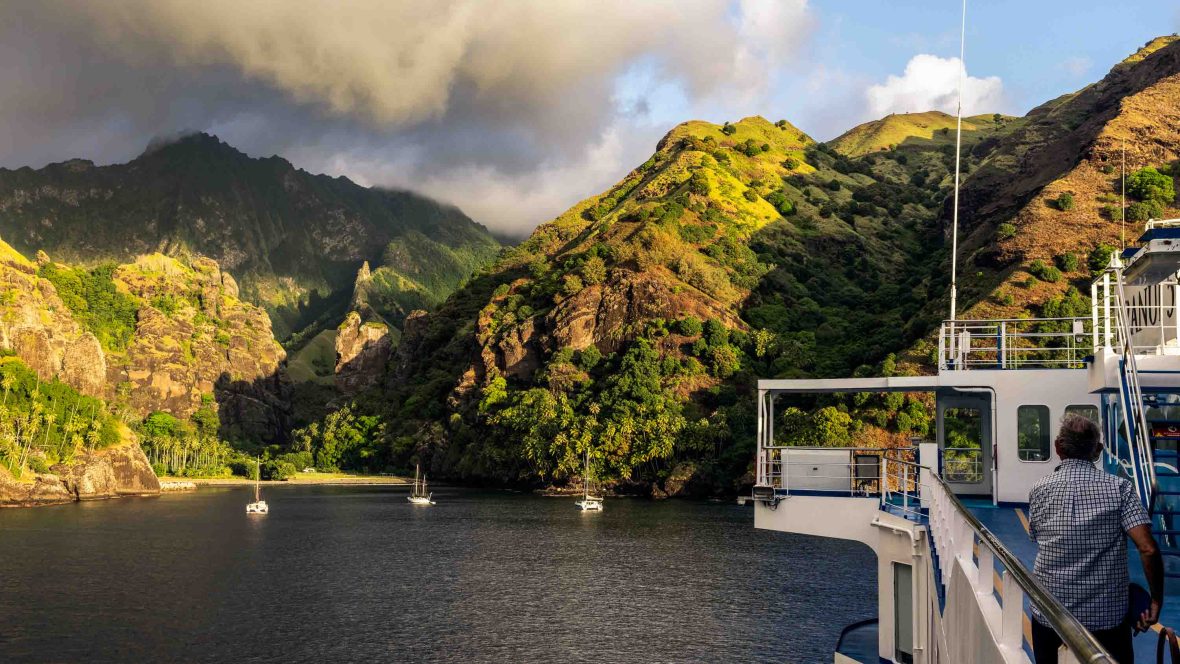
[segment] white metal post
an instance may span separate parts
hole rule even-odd
[[[1104,295],[1103,300],[1105,324],[1104,327],[1105,336],[1104,345],[1107,350],[1111,350],[1113,332],[1111,322],[1111,307],[1110,272],[1104,272],[1103,277],[1103,285]]]
[[[977,584],[976,593],[981,596],[987,596],[992,594],[994,585],[994,555],[990,548],[985,545],[980,547],[978,555]]]
[[[756,409],[756,425],[757,465],[757,472],[756,483],[759,485],[765,485],[764,477],[765,469],[765,454],[763,436],[763,391],[759,388]]]
[[[1092,350],[1096,356],[1099,348],[1098,333],[1098,301],[1097,296],[1098,290],[1096,282],[1091,282],[1091,289],[1092,313],[1091,317],[1092,329]]]
[[[1002,647],[1011,652],[1019,652],[1023,645],[1023,618],[1024,614],[1023,601],[1023,591],[1011,576],[1007,569],[1002,573],[1001,584],[1002,611],[1001,624],[1001,635],[1000,639]]]

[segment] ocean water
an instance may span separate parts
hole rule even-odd
[[[27,509],[0,510],[0,662],[280,662],[372,661],[395,662],[829,662],[842,626],[875,615],[875,561],[869,549],[855,543],[756,531],[751,508],[724,503],[611,499],[602,513],[580,513],[570,499],[440,488],[433,507],[412,507],[403,487],[268,487],[269,516],[245,515],[250,488],[208,488],[192,493]]]

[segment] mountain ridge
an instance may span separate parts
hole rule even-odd
[[[574,479],[588,449],[596,476],[654,494],[734,491],[748,470],[753,415],[749,387],[756,377],[891,375],[930,371],[933,349],[928,339],[944,315],[949,279],[948,219],[955,152],[947,115],[919,114],[921,134],[853,150],[815,142],[788,123],[753,117],[720,125],[691,120],[668,131],[651,158],[609,189],[576,204],[505,254],[433,313],[412,318],[391,362],[390,375],[365,408],[388,422],[392,465],[421,462],[433,475],[510,483],[566,482]],[[1063,199],[1060,179],[1037,174],[1072,172],[1097,139],[1078,132],[1088,117],[1098,125],[1152,101],[1167,107],[1153,117],[1169,128],[1179,95],[1166,96],[1180,81],[1179,47],[1167,43],[1135,63],[1116,65],[1103,81],[1044,104],[1023,118],[973,117],[986,129],[965,140],[960,307],[973,315],[999,308],[1011,317],[1084,308],[1084,297],[1070,289],[1086,280],[1086,260],[1116,228],[1078,215],[1097,208],[1101,191],[1082,188]],[[816,444],[889,444],[930,432],[930,404],[910,395],[870,396],[861,401],[830,400],[782,413],[781,437]],[[1167,170],[1180,140],[1168,132],[1155,132],[1170,148],[1146,141],[1144,160]],[[1021,229],[1040,218],[1039,249],[1009,252],[1006,244],[1033,239]],[[896,116],[877,125],[904,120],[913,135],[915,117]]]
[[[457,207],[401,190],[363,187],[346,178],[312,174],[277,156],[255,159],[210,134],[200,132],[154,144],[129,162],[100,166],[86,160],[67,160],[40,168],[0,169],[0,233],[17,249],[29,254],[43,249],[71,264],[91,264],[109,260],[122,262],[153,251],[175,254],[195,253],[209,256],[238,277],[246,297],[270,311],[281,339],[325,316],[342,318],[356,270],[366,259],[397,278],[397,288],[388,296],[388,317],[400,321],[410,310],[439,302],[451,289],[497,252],[501,246],[484,227],[469,219]],[[415,241],[449,257],[445,266],[408,260],[396,266],[384,266],[383,256],[388,246],[410,233],[419,234]],[[435,274],[430,283],[417,283],[418,273]]]

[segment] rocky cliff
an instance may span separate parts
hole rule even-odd
[[[135,331],[124,356],[112,362],[107,377],[125,403],[141,416],[159,409],[185,419],[211,399],[217,403],[225,437],[271,440],[283,437],[289,410],[284,365],[286,354],[274,338],[266,311],[240,300],[236,281],[210,259],[197,257],[183,260],[155,253],[119,267],[113,277],[117,286],[140,301]]]
[[[364,320],[359,312],[354,311],[349,313],[337,331],[335,339],[336,358],[335,385],[342,394],[352,395],[376,384],[384,377],[393,345],[393,337],[388,324],[379,320]]]
[[[0,240],[0,347],[19,355],[44,381],[60,378],[84,393],[94,396],[102,396],[106,389],[106,359],[98,340],[74,320],[51,283],[37,276],[37,266]]]
[[[68,464],[60,464],[51,468],[49,473],[37,474],[23,480],[15,480],[4,468],[0,466],[0,507],[19,507],[57,504],[76,501],[105,499],[123,496],[142,496],[159,495],[160,484],[138,443],[132,440],[123,444],[79,455]]]

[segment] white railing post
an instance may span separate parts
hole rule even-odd
[[[1000,332],[999,337],[998,350],[1000,357],[1000,368],[1007,368],[1006,337],[1006,321],[1002,321],[999,328]]]
[[[1094,355],[1097,356],[1099,349],[1098,322],[1099,318],[1098,313],[1098,307],[1099,307],[1097,282],[1091,282],[1091,291],[1092,311],[1091,315],[1092,331],[1092,350]]]
[[[938,359],[939,369],[947,369],[946,356],[946,340],[947,326],[944,322],[940,327],[938,341]]]
[[[1103,298],[1104,316],[1105,321],[1104,328],[1105,337],[1104,344],[1107,350],[1111,350],[1113,332],[1111,321],[1111,302],[1110,273],[1108,271],[1103,273],[1103,289],[1105,294]]]
[[[979,548],[978,558],[977,579],[977,586],[976,590],[977,594],[984,596],[990,595],[993,591],[994,583],[994,557],[991,549],[982,544]]]
[[[756,410],[756,430],[758,463],[756,483],[761,486],[767,485],[766,476],[767,467],[765,434],[764,423],[764,390],[759,389]]]
[[[902,463],[902,483],[901,487],[903,500],[903,510],[908,512],[909,506],[909,488],[908,484],[909,478],[909,468],[908,464]]]
[[[1018,652],[1022,650],[1023,642],[1023,621],[1024,613],[1023,602],[1024,594],[1018,583],[1013,580],[1008,570],[1004,570],[1001,579],[1001,589],[1002,609],[1000,642],[1003,648],[1012,652]]]

